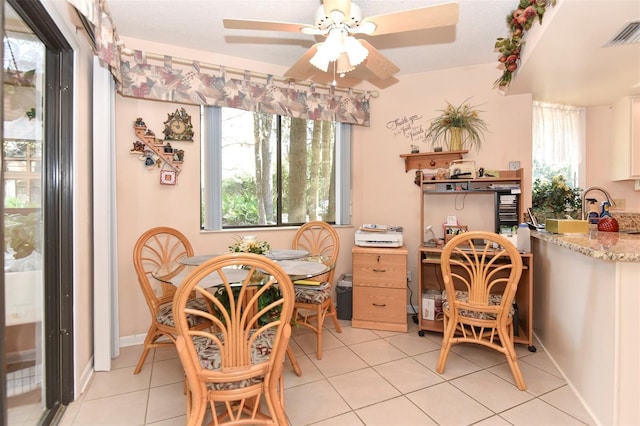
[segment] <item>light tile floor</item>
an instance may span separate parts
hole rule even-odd
[[[438,333],[427,333],[421,338],[413,321],[409,318],[410,329],[408,333],[391,332],[352,328],[349,321],[341,321],[343,332],[337,334],[328,320],[325,333],[323,359],[317,360],[315,354],[315,336],[304,329],[294,329],[292,344],[303,372],[301,377],[296,376],[288,362],[285,366],[285,397],[286,411],[291,425],[369,425],[553,425],[596,424],[540,347],[534,354],[523,345],[516,345],[520,365],[528,388],[525,392],[517,390],[505,359],[497,352],[473,345],[457,345],[449,356],[445,373],[441,375],[435,372],[442,338]],[[87,390],[67,408],[60,425],[66,426],[105,425],[184,425],[186,420],[182,369],[174,349],[158,349],[150,355],[141,373],[134,376],[133,371],[141,351],[141,346],[121,348],[121,355],[114,361],[112,372],[97,372]]]

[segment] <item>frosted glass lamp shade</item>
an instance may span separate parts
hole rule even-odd
[[[367,57],[369,52],[358,40],[351,36],[348,36],[345,40],[343,46],[344,51],[348,55],[349,61],[354,67],[358,65],[364,61]]]
[[[347,31],[339,28],[335,28],[329,32],[325,42],[318,46],[314,55],[310,60],[311,64],[322,71],[327,72],[330,62],[336,61],[336,72],[343,74],[352,70],[366,59],[369,52],[358,40],[351,36],[347,36]]]

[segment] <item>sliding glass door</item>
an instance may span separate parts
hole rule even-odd
[[[3,124],[2,169],[4,250],[4,325],[2,329],[3,377],[2,415],[7,424],[33,425],[50,423],[60,407],[72,400],[73,367],[72,350],[72,282],[71,185],[71,84],[72,69],[70,49],[39,2],[30,0],[11,0],[4,3],[3,36]]]
[[[42,153],[44,141],[43,136],[43,112],[45,46],[29,29],[23,21],[10,6],[5,5],[4,56],[4,128],[3,137],[4,221],[5,242],[4,251],[5,273],[5,330],[6,386],[9,424],[36,424],[45,411],[44,374],[45,367],[43,329],[43,247]]]

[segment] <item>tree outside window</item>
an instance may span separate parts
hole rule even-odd
[[[336,221],[336,123],[292,118],[266,113],[256,113],[230,108],[222,108],[220,112],[221,206],[221,228],[264,226],[279,226],[300,224],[311,220]],[[204,210],[216,207],[205,205]]]

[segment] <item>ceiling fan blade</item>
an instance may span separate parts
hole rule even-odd
[[[315,31],[315,27],[306,24],[279,22],[255,20],[235,19],[228,19],[226,17],[223,21],[224,27],[230,29],[255,30],[275,31],[292,32],[301,32],[303,28],[310,28]]]
[[[380,15],[367,17],[362,20],[362,23],[371,22],[376,25],[376,30],[370,34],[374,36],[378,35],[410,31],[424,29],[454,25],[458,22],[459,7],[457,3],[448,3],[444,4],[396,12]]]
[[[363,67],[370,71],[377,79],[384,80],[391,77],[401,70],[398,67],[381,54],[378,50],[365,40],[359,39],[358,41],[370,52],[365,60],[358,68]]]
[[[301,58],[291,67],[285,72],[284,76],[290,78],[297,80],[307,80],[317,71],[322,72],[316,68],[309,62],[311,58],[316,54],[317,48],[323,43],[317,43],[307,50]]]
[[[344,16],[348,18],[350,16],[351,8],[351,0],[323,0],[323,5],[325,12],[326,16],[331,16],[331,10],[337,10],[343,13]]]

